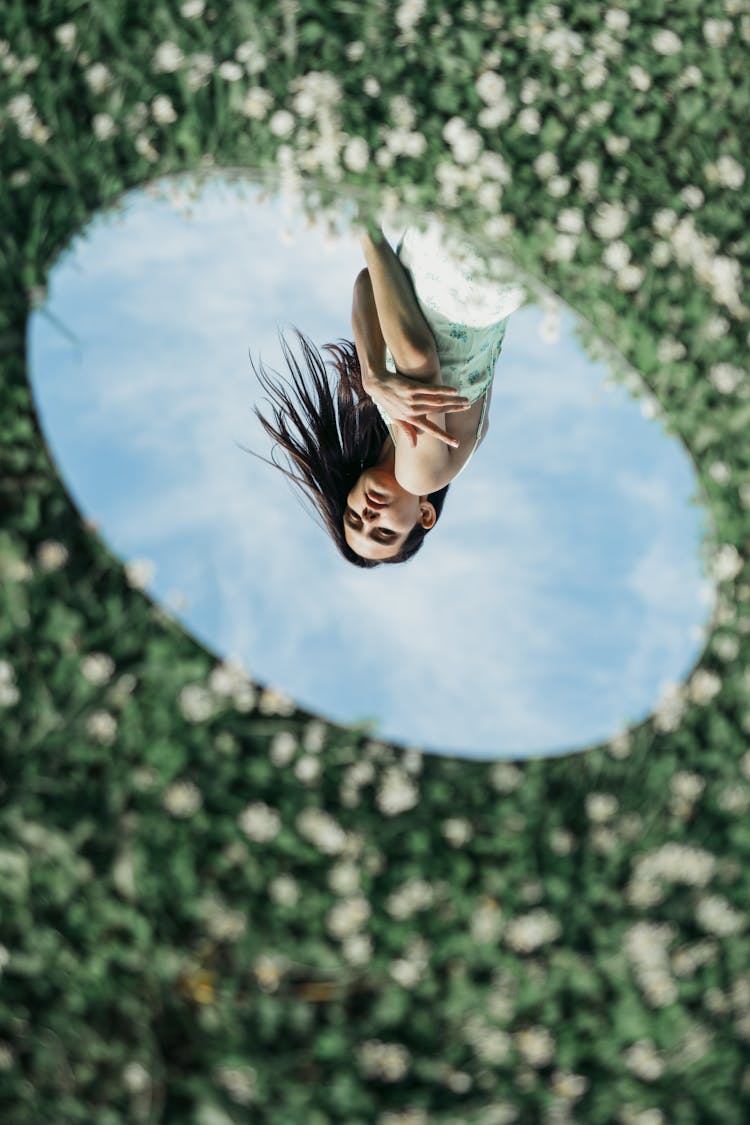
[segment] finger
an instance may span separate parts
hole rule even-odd
[[[447,411],[454,412],[467,409],[472,405],[467,399],[454,399],[438,397],[426,398],[422,396],[417,396],[411,404],[413,409],[421,413],[426,413],[440,411]]]
[[[437,397],[444,398],[448,397],[453,399],[464,397],[457,388],[446,386],[428,386],[423,385],[412,388],[412,396],[427,397]]]
[[[397,423],[406,434],[412,446],[416,448],[417,440],[417,429],[412,425],[402,420],[398,420]]]
[[[454,448],[459,446],[459,440],[448,434],[448,433],[426,419],[422,419],[419,424],[419,428],[424,432],[432,434],[437,439]]]

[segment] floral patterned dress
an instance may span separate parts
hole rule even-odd
[[[522,286],[515,284],[502,285],[488,281],[482,275],[482,264],[468,247],[459,246],[452,253],[446,250],[439,225],[433,222],[424,234],[409,227],[399,242],[396,252],[411,279],[419,306],[435,337],[441,368],[441,383],[454,387],[472,403],[481,397],[485,397],[472,456],[478,444],[484,420],[487,395],[501,351],[510,314],[524,303],[526,293]],[[386,345],[386,368],[395,373],[397,369],[390,351]],[[393,437],[392,421],[384,410],[377,408]]]

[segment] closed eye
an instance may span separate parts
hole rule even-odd
[[[376,541],[384,543],[389,542],[397,537],[397,533],[390,529],[379,527],[373,533],[371,537]],[[362,526],[362,520],[351,508],[347,508],[345,514],[345,522],[354,530],[360,530]]]

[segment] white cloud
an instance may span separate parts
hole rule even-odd
[[[666,549],[680,501],[671,476],[654,496],[647,492],[648,467],[639,474],[627,466],[646,460],[655,435],[625,394],[599,394],[600,376],[570,337],[570,317],[564,317],[562,340],[551,346],[535,336],[542,314],[530,308],[513,315],[496,375],[489,434],[467,472],[451,488],[441,520],[417,558],[404,566],[360,572],[345,562],[297,501],[282,475],[237,448],[236,441],[268,456],[269,444],[251,410],[257,387],[246,352],[284,372],[276,328],[295,324],[319,345],[350,335],[351,288],[363,258],[355,240],[339,245],[307,232],[287,247],[268,213],[215,192],[188,223],[153,203],[138,206],[119,230],[103,228],[61,268],[52,288],[52,309],[84,339],[84,362],[66,361],[52,327],[36,317],[35,384],[52,409],[43,421],[56,432],[51,445],[84,512],[100,520],[104,535],[122,555],[158,557],[158,589],[184,591],[190,603],[181,616],[213,649],[241,655],[251,672],[333,717],[351,720],[378,712],[390,737],[444,748],[525,752],[579,745],[614,732],[632,683],[655,702],[657,681],[669,676],[679,652],[672,638],[705,615],[674,594],[667,623],[662,612],[669,586],[688,587],[690,567],[681,568]],[[633,506],[647,502],[662,528],[656,546],[643,547],[626,589],[639,598],[640,615],[631,621],[618,598],[617,566],[601,566],[602,540]],[[636,417],[643,444],[616,435],[628,410]],[[605,633],[619,615],[626,642]],[[54,348],[54,371],[43,366]]]

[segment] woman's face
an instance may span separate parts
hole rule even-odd
[[[418,522],[427,530],[434,525],[436,518],[434,506],[425,496],[419,497],[405,491],[399,484],[392,472],[378,465],[363,471],[348,495],[343,521],[345,538],[351,549],[361,557],[374,560],[386,559],[399,552],[408,536]]]

